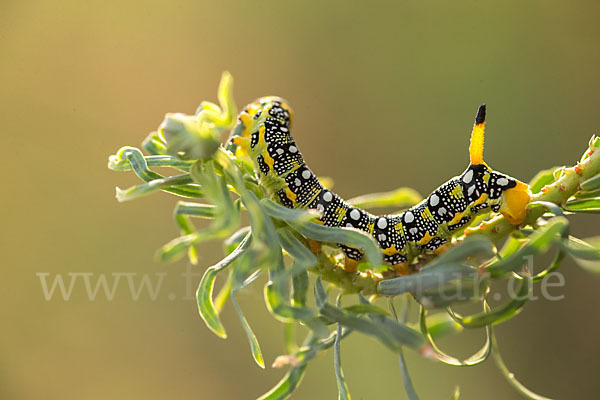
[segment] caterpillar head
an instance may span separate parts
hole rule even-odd
[[[293,116],[293,112],[284,99],[273,96],[269,96],[260,98],[249,104],[242,110],[238,117],[238,122],[231,132],[230,142],[237,146],[236,153],[239,156],[248,155],[251,148],[252,149],[260,142],[264,143],[265,137],[265,123],[270,120],[271,124],[275,123],[289,131],[292,123]]]
[[[244,125],[246,129],[250,129],[254,125],[263,118],[269,117],[278,119],[289,128],[291,125],[293,117],[293,112],[285,100],[279,97],[273,96],[266,96],[258,99],[246,106],[239,116],[239,121]]]

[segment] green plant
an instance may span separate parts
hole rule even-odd
[[[149,155],[134,147],[123,147],[109,159],[109,168],[116,171],[132,171],[146,183],[123,190],[117,188],[117,200],[126,201],[160,191],[187,198],[202,199],[202,203],[180,201],[175,208],[175,219],[182,234],[158,250],[157,258],[163,261],[175,260],[186,254],[194,265],[198,262],[196,245],[209,239],[225,240],[226,257],[206,270],[197,291],[199,313],[208,327],[219,337],[227,336],[218,316],[227,300],[231,301],[247,334],[255,362],[264,368],[265,364],[258,341],[236,300],[237,292],[249,285],[263,272],[270,277],[264,289],[265,303],[275,318],[285,324],[286,354],[275,361],[274,366],[290,366],[287,374],[273,389],[260,398],[266,400],[287,398],[299,384],[310,361],[323,351],[333,348],[335,373],[341,400],[350,398],[340,364],[340,341],[354,331],[373,336],[399,356],[406,393],[410,399],[418,398],[409,376],[402,352],[405,346],[425,356],[453,366],[477,365],[492,355],[504,377],[527,399],[545,399],[521,385],[508,370],[500,357],[492,326],[509,319],[521,311],[534,285],[544,280],[559,266],[567,254],[590,272],[600,273],[600,239],[594,238],[584,241],[569,235],[568,213],[600,213],[600,138],[594,136],[579,163],[571,168],[560,167],[541,172],[529,183],[533,194],[524,228],[517,230],[501,216],[482,216],[460,234],[455,245],[441,256],[423,261],[419,272],[408,276],[395,277],[386,272],[379,249],[371,237],[358,231],[327,227],[312,222],[316,214],[309,211],[285,208],[270,200],[259,185],[251,165],[246,164],[221,144],[223,135],[231,130],[235,121],[236,111],[232,96],[232,78],[225,73],[219,89],[219,105],[203,101],[195,116],[168,114],[159,129],[144,140],[142,147]],[[444,335],[457,334],[465,329],[484,329],[487,337],[485,345],[470,358],[458,359],[442,352],[434,341]],[[400,189],[394,192],[361,196],[349,201],[359,207],[407,207],[420,201],[420,196],[412,189]],[[359,265],[359,272],[353,273],[340,268],[341,254],[334,245],[315,255],[309,249],[307,238],[327,244],[343,243],[364,249],[367,262]],[[503,305],[491,310],[487,302],[492,281],[512,280],[517,282],[516,295]],[[523,258],[542,254],[556,248],[556,255],[548,267],[534,275],[523,266]],[[480,313],[464,317],[453,311],[451,306],[463,302],[480,302],[484,310]],[[414,325],[407,321],[407,310],[412,302],[420,307],[420,321]],[[295,343],[295,325],[304,325],[310,332],[300,347]],[[212,222],[205,230],[196,230],[191,218],[209,218]],[[166,178],[149,167],[170,167],[180,172]],[[226,271],[228,275],[219,293],[213,296],[216,277]],[[248,213],[250,225],[240,229],[242,212]],[[383,296],[389,301],[389,311],[374,302]],[[354,297],[353,305],[342,306],[342,297]],[[402,311],[398,316],[394,299],[400,295]],[[336,303],[330,302],[329,294],[336,294]],[[459,398],[458,388],[451,398]]]

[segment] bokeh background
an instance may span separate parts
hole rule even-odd
[[[465,168],[469,133],[476,108],[482,101],[488,104],[487,162],[495,168],[528,181],[539,169],[576,162],[593,133],[599,134],[600,4],[596,1],[463,1],[327,2],[128,1],[0,1],[0,123],[3,143],[1,328],[0,333],[0,399],[254,399],[275,384],[285,371],[255,367],[246,338],[230,305],[222,317],[230,337],[225,341],[211,334],[200,319],[193,300],[185,300],[184,261],[166,265],[154,262],[153,251],[177,235],[171,214],[176,198],[163,193],[120,205],[114,198],[115,186],[126,187],[138,182],[131,174],[111,172],[106,167],[107,157],[123,145],[139,145],[147,133],[157,128],[165,112],[193,112],[202,99],[215,101],[220,72],[230,70],[235,78],[235,96],[239,107],[260,95],[275,94],[288,98],[296,112],[295,136],[309,164],[318,174],[335,177],[336,191],[346,197],[409,185],[424,194]],[[560,399],[596,399],[600,392],[600,326],[598,315],[600,278],[583,272],[569,261],[562,267],[567,286],[553,293],[564,294],[564,301],[532,301],[521,315],[496,329],[505,359],[516,375],[532,389]],[[465,399],[518,399],[490,361],[478,367],[460,369],[436,364],[410,353],[406,356],[417,388],[423,399],[447,398],[458,383]],[[355,333],[343,344],[344,371],[355,399],[405,399],[396,356],[370,338]],[[81,272],[108,274],[123,272],[167,275],[155,302],[145,292],[134,302],[124,280],[111,302],[101,293],[91,302],[79,280],[68,302],[57,294],[46,302],[37,273],[54,275]],[[261,280],[241,296],[243,307],[262,345],[267,364],[283,352],[280,327],[264,309]],[[337,395],[331,354],[324,354],[312,364],[294,399],[333,399]],[[445,349],[461,356],[480,347],[483,339],[477,332],[444,343]],[[600,233],[598,218],[573,218],[573,230],[580,238]],[[199,272],[223,255],[219,242],[202,246]]]

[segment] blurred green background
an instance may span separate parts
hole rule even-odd
[[[253,399],[274,385],[285,371],[256,368],[250,355],[247,340],[230,305],[222,316],[230,338],[224,341],[211,334],[200,319],[193,300],[185,300],[184,261],[169,265],[155,264],[152,252],[178,234],[170,214],[177,199],[164,193],[119,205],[114,198],[114,186],[126,187],[138,181],[130,174],[109,172],[106,158],[124,144],[138,146],[147,133],[157,128],[165,112],[193,112],[202,99],[215,101],[220,72],[228,69],[235,77],[235,96],[239,107],[261,95],[275,94],[288,98],[296,113],[294,134],[309,164],[318,174],[335,177],[336,191],[346,197],[410,185],[425,194],[466,167],[468,137],[477,105],[488,103],[487,162],[496,169],[528,181],[539,169],[576,162],[599,127],[600,4],[596,1],[468,1],[326,2],[84,1],[1,1],[0,6],[0,120],[4,145],[2,327],[0,345],[0,399]],[[586,274],[569,261],[562,268],[566,281],[563,301],[532,301],[518,317],[496,329],[507,365],[532,389],[557,398],[596,399],[600,390],[600,325],[598,317],[600,278]],[[344,371],[355,399],[405,399],[396,356],[370,338],[355,333],[343,345]],[[411,353],[406,356],[417,388],[423,399],[448,398],[456,383],[461,385],[464,399],[518,399],[490,361],[478,367],[460,369],[436,364]],[[37,273],[57,274],[85,272],[97,274],[148,273],[155,283],[157,273],[167,273],[158,296],[153,302],[145,292],[134,302],[123,278],[112,302],[101,293],[90,302],[81,280],[75,285],[70,300],[64,301],[58,293],[46,302]],[[262,279],[239,297],[262,346],[267,364],[283,352],[280,327],[262,305]],[[331,399],[337,396],[331,353],[315,360],[294,399]],[[482,335],[476,332],[444,343],[446,349],[462,356],[482,345]],[[599,218],[573,218],[573,230],[580,238],[599,233]],[[223,255],[219,242],[202,246],[199,272]]]

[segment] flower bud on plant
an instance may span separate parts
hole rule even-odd
[[[211,157],[219,147],[220,143],[217,131],[211,122],[191,116],[179,113],[168,113],[159,128],[159,132],[167,145],[167,152],[172,155],[187,159],[207,159]]]

